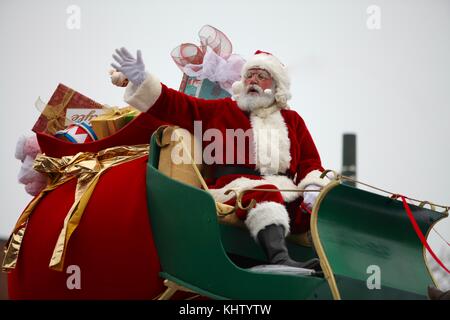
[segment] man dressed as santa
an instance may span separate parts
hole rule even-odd
[[[146,72],[140,50],[135,58],[124,48],[116,49],[114,68],[124,74],[129,81],[125,93],[125,101],[131,105],[160,119],[177,125],[194,133],[194,125],[200,121],[203,131],[213,130],[223,136],[223,153],[216,150],[215,161],[212,165],[214,174],[208,186],[215,200],[233,205],[236,200],[233,194],[224,194],[228,189],[270,189],[275,192],[248,191],[243,198],[243,204],[247,205],[254,198],[258,204],[248,211],[240,210],[236,211],[237,216],[244,221],[254,239],[262,246],[270,263],[305,268],[319,269],[318,258],[303,262],[298,262],[290,259],[284,238],[291,232],[296,233],[306,232],[309,228],[309,216],[301,207],[302,201],[310,211],[317,196],[317,191],[330,181],[326,178],[320,178],[323,169],[318,151],[304,122],[297,112],[289,109],[287,102],[290,98],[290,81],[284,65],[270,53],[258,51],[245,63],[241,74],[242,78],[233,85],[233,97],[217,100],[206,100],[193,97],[169,88],[160,82],[156,76]],[[234,138],[230,139],[229,131],[237,133],[251,133],[243,146],[237,147]],[[313,192],[280,192],[279,189],[305,189]],[[213,141],[203,141],[205,149]]]

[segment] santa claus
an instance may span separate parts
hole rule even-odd
[[[302,201],[307,208],[311,209],[317,196],[317,190],[329,183],[329,179],[320,177],[323,170],[319,154],[305,123],[298,113],[289,108],[287,102],[290,98],[290,82],[285,66],[273,55],[267,52],[257,51],[245,64],[241,73],[242,79],[233,85],[233,97],[217,100],[205,100],[189,96],[169,88],[160,82],[154,74],[146,72],[140,50],[135,58],[125,48],[117,49],[113,57],[117,63],[111,63],[114,68],[124,74],[129,81],[125,93],[125,101],[135,107],[156,117],[194,132],[194,122],[201,121],[203,130],[211,129],[225,137],[223,153],[214,155],[220,160],[212,164],[213,174],[208,184],[213,197],[218,201],[233,205],[236,200],[232,194],[224,194],[229,189],[252,189],[243,198],[244,206],[255,198],[257,205],[248,211],[238,210],[236,215],[244,221],[254,239],[262,246],[270,263],[305,268],[319,268],[318,258],[301,263],[290,259],[284,238],[291,232],[295,233],[304,232],[309,229],[309,215],[301,208]],[[245,144],[240,146],[229,140],[228,130],[235,132],[251,132],[250,138],[245,140]],[[306,189],[312,192],[283,192],[282,189]],[[207,148],[211,141],[203,141],[203,147]],[[258,189],[270,189],[274,192],[257,191]]]

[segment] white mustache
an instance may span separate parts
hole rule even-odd
[[[270,88],[263,90],[262,89],[260,86],[256,85],[249,85],[247,89],[247,93],[251,90],[253,89],[257,91],[260,95],[261,94],[263,93],[267,95],[272,95],[273,91]]]
[[[260,86],[256,85],[249,85],[247,88],[247,92],[248,94],[250,90],[255,90],[260,94],[264,93],[263,92],[262,88]]]

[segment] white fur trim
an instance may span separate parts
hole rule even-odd
[[[264,181],[267,183],[274,185],[279,189],[292,189],[294,190],[299,189],[298,188],[290,178],[286,176],[282,175],[267,175],[269,176],[264,176]],[[298,192],[281,192],[284,201],[288,203],[293,201],[297,199],[300,195],[300,193]]]
[[[310,172],[300,181],[300,182],[298,186],[299,189],[305,189],[306,187],[307,186],[312,184],[317,186],[322,187],[326,186],[330,181],[330,179],[326,176],[323,178],[319,178],[322,173],[322,172],[318,170],[314,170]]]
[[[226,202],[232,199],[236,195],[233,193],[226,195],[225,194],[226,191],[231,189],[237,192],[241,192],[242,190],[249,189],[265,184],[265,182],[261,180],[253,180],[245,177],[241,177],[234,180],[229,183],[223,187],[219,189],[209,189],[209,192],[217,202]]]
[[[254,149],[256,157],[255,167],[264,175],[272,175],[285,172],[289,168],[291,159],[290,150],[290,139],[289,139],[287,126],[279,110],[278,110],[262,117],[253,114],[250,116],[250,120],[253,131],[253,137]]]
[[[219,189],[209,189],[209,192],[213,197],[216,201],[224,203],[232,199],[236,195],[233,193],[226,195],[225,192],[231,189],[240,192],[247,189],[251,189],[259,186],[267,184],[271,184],[275,186],[279,189],[297,189],[298,187],[294,184],[292,180],[285,176],[279,175],[281,176],[270,175],[272,176],[266,176],[261,180],[254,180],[244,177],[236,179]],[[292,192],[281,192],[284,202],[292,202],[300,196],[300,193]]]
[[[290,230],[289,223],[289,216],[287,211],[285,207],[279,203],[273,202],[263,202],[256,205],[256,207],[250,210],[245,221],[246,225],[254,239],[257,240],[257,234],[267,226],[274,224],[284,226],[285,236],[289,234]]]
[[[151,74],[147,74],[146,78],[141,85],[137,86],[130,82],[127,86],[125,91],[124,98],[125,102],[138,109],[143,112],[145,112],[150,109],[160,96],[162,88],[161,84],[158,78]]]

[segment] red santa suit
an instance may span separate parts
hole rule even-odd
[[[233,194],[225,195],[225,191],[232,189],[242,190],[251,188],[272,189],[302,189],[311,183],[322,187],[327,183],[327,179],[319,178],[323,170],[319,154],[305,123],[298,113],[287,108],[286,102],[289,97],[289,81],[283,67],[276,58],[266,55],[256,56],[244,65],[243,71],[256,67],[269,71],[276,83],[275,102],[269,107],[247,112],[241,109],[233,99],[207,100],[192,97],[169,88],[163,84],[152,74],[148,74],[145,81],[138,86],[130,83],[125,91],[125,101],[131,105],[160,119],[177,125],[194,133],[194,121],[200,121],[203,133],[203,155],[220,138],[224,148],[215,149],[213,168],[217,170],[231,163],[235,166],[251,169],[260,174],[245,173],[227,174],[207,181],[212,195],[218,201],[229,204],[234,204]],[[300,208],[303,194],[296,192],[266,192],[252,191],[245,194],[243,204],[247,205],[254,198],[258,204],[248,212],[237,210],[238,217],[244,221],[255,239],[259,231],[272,224],[284,225],[285,233],[306,231],[309,227],[309,218]],[[250,132],[251,139],[245,139],[245,151],[237,148],[238,142],[229,132],[239,133]],[[237,95],[242,88],[242,82],[233,86]]]

